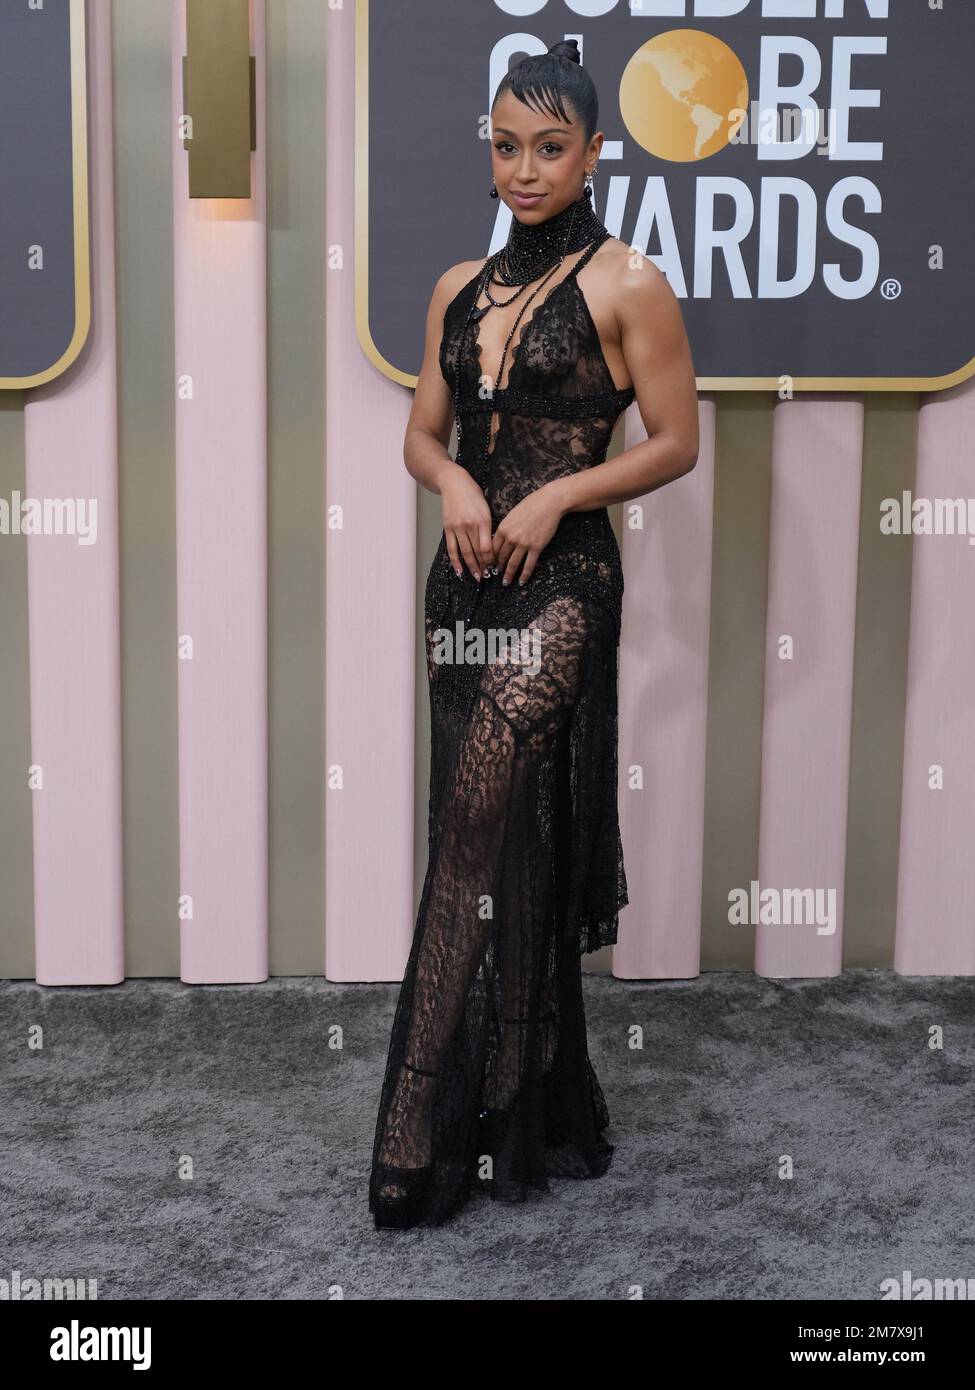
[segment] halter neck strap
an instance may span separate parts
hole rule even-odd
[[[612,235],[607,230],[604,235],[599,235],[587,249],[573,267],[566,277],[566,279],[575,277],[578,273],[588,262],[605,241]]]

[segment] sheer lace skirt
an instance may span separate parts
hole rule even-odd
[[[588,760],[580,719],[601,693],[608,672],[617,639],[610,613],[580,594],[543,595],[530,622],[540,635],[540,659],[531,670],[505,661],[437,666],[433,656],[438,607],[427,602],[427,646],[432,725],[429,860],[411,948],[394,1016],[374,1142],[370,1197],[399,1195],[402,1170],[432,1168],[415,1221],[434,1225],[453,1214],[476,1189],[510,1202],[547,1189],[549,1176],[590,1177],[605,1173],[614,1150],[601,1133],[608,1125],[606,1102],[588,1055],[582,988],[578,915],[569,912],[579,883],[572,861],[581,827],[579,796]],[[486,586],[466,611],[483,621],[503,606],[496,590]],[[614,880],[612,898],[594,902],[599,921],[610,921],[620,896]]]

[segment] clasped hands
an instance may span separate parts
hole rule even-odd
[[[520,585],[526,584],[534,570],[539,556],[554,534],[565,511],[561,493],[553,482],[543,484],[512,507],[492,534],[490,508],[482,491],[467,470],[459,468],[442,487],[443,524],[448,554],[458,578],[462,576],[462,559],[476,581],[499,573],[502,585],[509,585],[517,577]]]

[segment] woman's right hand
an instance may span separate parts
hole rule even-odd
[[[465,561],[475,580],[482,580],[485,569],[493,565],[492,522],[490,508],[482,490],[464,467],[455,464],[441,483],[443,526],[448,554],[457,576],[462,576],[461,557]]]

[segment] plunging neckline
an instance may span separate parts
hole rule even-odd
[[[581,254],[573,267],[545,296],[522,325],[516,342],[511,350],[511,355],[505,384],[496,386],[499,393],[512,387],[516,369],[520,363],[521,351],[531,327],[550,301],[567,282],[573,281],[589,325],[610,391],[620,396],[633,388],[617,386],[604,352],[597,327],[584,291],[576,278],[580,270],[593,259],[607,238],[604,238],[591,252],[587,249]],[[482,314],[473,321],[473,346],[477,367],[477,375],[479,382],[485,375],[483,358],[484,346],[481,341],[480,326],[486,314]],[[479,283],[484,270],[483,264],[468,285]],[[492,449],[500,429],[500,421],[497,429],[490,440]],[[479,296],[476,288],[474,308],[491,306],[478,306],[476,301]],[[496,378],[492,376],[491,381],[493,391]]]
[[[622,388],[617,386],[603,349],[597,326],[584,291],[577,278],[579,273],[596,255],[607,236],[593,248],[589,248],[580,255],[571,270],[551,288],[522,325],[508,365],[507,381],[494,392],[493,385],[495,378],[491,377],[492,395],[505,394],[516,385],[521,364],[522,349],[533,325],[552,300],[569,281],[574,283],[579,303],[588,324],[596,355],[601,363],[609,394],[626,403],[636,397],[633,385]],[[486,261],[453,299],[445,312],[441,344],[441,366],[443,370],[443,344],[446,340],[446,323],[450,310],[474,286],[473,308],[485,308],[478,305],[479,289]],[[473,331],[472,353],[477,381],[481,382],[486,376],[483,359],[484,349],[480,334],[480,325],[487,314],[483,313],[478,317],[471,316]],[[503,426],[503,412],[490,410],[487,422],[487,458],[493,457]],[[463,342],[460,347],[456,371],[462,371]]]
[[[491,376],[492,389],[500,391],[508,390],[511,386],[513,377],[520,360],[520,353],[530,328],[549,302],[574,274],[574,269],[561,279],[538,303],[527,319],[522,322],[516,342],[510,348],[510,360],[507,364],[507,379],[504,385],[500,385],[500,378]],[[485,376],[483,356],[486,346],[481,342],[480,327],[487,314],[483,314],[473,322],[474,334],[473,346],[478,368],[477,376],[480,381]],[[507,345],[503,350],[503,359],[508,357],[509,349]],[[505,363],[502,359],[501,375],[503,378]],[[475,298],[475,310],[479,307]]]

